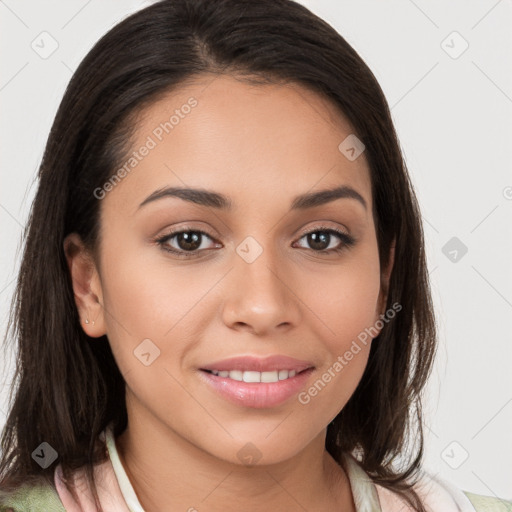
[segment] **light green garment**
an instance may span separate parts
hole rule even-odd
[[[475,508],[476,511],[481,512],[512,512],[512,502],[496,498],[478,495],[469,492],[465,492]]]
[[[8,497],[4,496],[4,493],[0,493],[0,512],[31,512],[66,512],[56,490],[52,487],[48,485],[41,485],[37,486],[25,486],[21,488],[14,494]]]

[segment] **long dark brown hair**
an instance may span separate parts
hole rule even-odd
[[[10,398],[10,409],[1,439],[0,482],[2,489],[14,489],[23,484],[41,479],[53,485],[53,467],[42,469],[30,455],[43,440],[56,449],[65,477],[84,464],[94,490],[92,465],[107,456],[97,441],[99,434],[112,421],[116,437],[126,428],[125,385],[106,339],[90,339],[81,327],[63,247],[64,237],[76,231],[95,255],[99,250],[99,202],[93,192],[110,178],[128,154],[139,112],[163,95],[208,72],[213,77],[225,74],[255,83],[293,82],[313,90],[346,116],[358,138],[363,142],[371,174],[373,204],[381,268],[387,267],[391,244],[395,240],[395,261],[388,288],[387,307],[398,302],[403,310],[385,325],[373,343],[364,375],[348,403],[327,428],[326,449],[340,464],[343,452],[358,452],[361,465],[375,482],[399,493],[418,511],[425,510],[412,486],[419,473],[423,452],[421,395],[436,351],[436,332],[425,257],[421,217],[389,111],[389,107],[378,82],[356,51],[327,23],[293,0],[161,0],[124,19],[97,42],[73,75],[54,120],[39,171],[38,188],[24,236],[24,252],[11,311],[5,346],[15,343],[16,365]]]

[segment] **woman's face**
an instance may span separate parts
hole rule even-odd
[[[147,107],[139,121],[132,160],[120,163],[117,178],[95,192],[101,203],[101,232],[100,259],[90,281],[91,293],[78,302],[82,316],[96,321],[83,326],[91,337],[106,334],[126,383],[129,422],[144,419],[219,458],[239,463],[251,449],[268,464],[291,457],[325,432],[325,428],[346,403],[356,387],[366,366],[371,340],[361,344],[361,333],[376,324],[384,305],[375,228],[373,219],[370,175],[364,152],[358,158],[349,123],[325,100],[298,85],[249,85],[228,77],[205,77]],[[237,363],[221,361],[238,357],[254,358]],[[317,196],[319,192],[337,189],[342,192]],[[227,373],[209,374],[206,368]],[[283,357],[266,364],[271,356]],[[246,382],[261,379],[269,382]]]

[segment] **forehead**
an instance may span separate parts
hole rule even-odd
[[[109,196],[109,202],[117,202],[117,207],[134,211],[147,195],[164,186],[185,186],[216,190],[233,198],[235,208],[259,201],[280,202],[287,207],[289,197],[342,184],[354,187],[371,203],[371,188],[370,175],[364,153],[352,162],[341,153],[338,145],[354,133],[350,124],[335,105],[325,98],[298,84],[273,84],[255,85],[227,76],[206,75],[162,96],[140,113],[130,154],[119,166],[128,170],[125,177]]]

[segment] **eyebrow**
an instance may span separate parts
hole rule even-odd
[[[157,190],[150,195],[139,205],[138,209],[152,202],[165,198],[174,197],[203,206],[211,207],[224,210],[232,210],[232,201],[225,195],[215,192],[203,189],[176,187],[166,187]],[[366,210],[367,204],[364,198],[356,190],[349,186],[344,185],[336,188],[307,193],[295,197],[291,203],[290,210],[303,210],[323,205],[338,199],[347,198],[354,199],[361,203]]]

